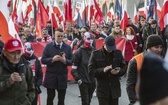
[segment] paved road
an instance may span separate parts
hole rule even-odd
[[[81,100],[78,96],[79,94],[79,90],[77,84],[71,83],[69,83],[68,86],[66,97],[65,101],[65,105],[81,105]],[[128,105],[128,98],[126,92],[126,88],[125,88],[126,86],[125,77],[123,77],[122,76],[121,81],[122,95],[120,99],[119,100],[119,105]],[[42,85],[41,90],[42,88],[41,101],[41,105],[46,105],[46,87],[45,89]],[[98,105],[97,97],[93,97],[91,104],[92,105]],[[54,100],[54,105],[58,105],[56,104],[57,102],[57,96]]]

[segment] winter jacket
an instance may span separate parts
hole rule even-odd
[[[19,63],[15,69],[16,71],[14,72],[18,72],[22,77],[22,81],[16,82],[13,83],[15,84],[10,85],[9,80],[10,76],[13,72],[12,67],[11,69],[12,64],[10,64],[8,60],[2,55],[0,58],[1,63],[0,64],[0,104],[3,105],[31,105],[31,103],[34,99],[35,95],[35,89],[33,80],[33,76],[32,71],[28,64],[28,63],[25,59],[21,57]],[[14,70],[14,67],[13,68]]]
[[[93,50],[94,52],[95,48],[91,47],[89,48],[87,48],[83,46],[82,46],[74,53],[73,58],[73,66],[77,66],[77,69],[73,69],[72,72],[71,72],[75,80],[78,81],[80,79],[83,81],[81,82],[90,83],[94,83],[95,81],[94,77],[89,75],[88,72],[88,64],[90,56]]]
[[[63,42],[61,49],[58,48],[55,42],[55,41],[48,43],[44,49],[43,54],[41,60],[42,63],[47,65],[46,70],[46,74],[44,80],[44,84],[43,82],[44,87],[52,89],[66,89],[67,87],[67,80],[68,76],[67,75],[68,71],[67,66],[73,65],[72,64],[72,54],[71,47]],[[65,64],[59,61],[52,62],[52,58],[56,55],[60,55],[60,52],[64,52],[66,56],[66,62]]]
[[[39,93],[41,93],[41,91],[40,87],[42,83],[43,77],[42,69],[41,64],[39,60],[34,54],[31,56],[30,57],[25,54],[21,55],[28,61],[30,66],[32,69],[34,79],[34,83],[36,88],[36,91]]]
[[[136,88],[137,78],[138,70],[140,70],[140,66],[142,63],[142,61],[137,61],[137,59],[142,60],[143,55],[142,54],[144,53],[141,53],[139,54],[130,60],[127,70],[127,74],[126,87],[127,92],[130,103],[130,104],[134,104],[137,100],[135,86]]]
[[[100,49],[95,51],[92,53],[90,58],[88,67],[89,71],[89,74],[95,76],[97,80],[97,96],[100,97],[109,98],[109,96],[112,96],[113,99],[117,98],[121,96],[121,90],[120,86],[119,77],[125,74],[126,70],[126,64],[123,58],[122,54],[120,50],[116,50],[110,53],[107,52],[104,48],[104,47]],[[111,74],[111,72],[109,71],[105,73],[104,72],[104,68],[107,66],[111,65],[112,63],[112,68],[119,67],[121,68],[119,73],[116,75]]]

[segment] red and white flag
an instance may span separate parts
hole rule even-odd
[[[138,9],[139,13],[139,15],[140,15],[146,18],[147,19],[148,14],[148,10],[149,6],[147,6],[147,0],[144,0],[144,7]]]
[[[109,11],[107,13],[107,21],[110,20],[114,19],[114,14],[115,16],[113,7],[111,7]]]
[[[65,21],[68,22],[72,22],[72,10],[71,6],[72,2],[71,0],[65,0],[64,2],[65,16]]]
[[[138,20],[138,15],[136,5],[134,5],[134,23],[137,24],[138,24],[139,20],[138,22],[139,18]]]
[[[166,0],[163,5],[161,12],[161,16],[159,21],[160,25],[160,29],[163,30],[164,29],[167,24],[168,26],[168,0]]]
[[[125,30],[127,26],[129,21],[128,18],[129,17],[127,12],[125,8],[126,8],[125,5],[122,5],[123,6],[122,9],[123,7],[122,12],[122,16],[120,26],[121,24],[121,29],[124,31]],[[121,3],[123,4],[123,2]]]

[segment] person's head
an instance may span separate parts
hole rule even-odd
[[[34,50],[32,44],[30,42],[26,42],[24,46],[24,51],[26,56],[30,57],[34,54]]]
[[[66,22],[66,30],[67,30],[71,31],[71,22]]]
[[[63,41],[64,35],[63,30],[59,28],[55,30],[55,40],[57,43],[61,43]]]
[[[19,36],[21,41],[23,45],[27,42],[26,36],[24,34],[20,34]]]
[[[115,33],[119,33],[120,31],[120,25],[118,24],[119,25],[115,25],[114,28]]]
[[[90,29],[91,31],[95,32],[97,28],[97,24],[96,23],[92,23]]]
[[[84,38],[84,33],[88,31],[86,27],[82,27],[80,30],[82,38],[83,36]]]
[[[51,21],[48,21],[46,25],[46,27],[51,28],[52,26]]]
[[[113,36],[109,36],[105,38],[104,45],[105,50],[110,53],[111,52],[115,50],[116,50],[115,38]]]
[[[161,54],[163,50],[164,43],[162,39],[159,35],[150,35],[147,39],[146,43],[146,47],[147,51],[157,53],[155,54],[161,55]]]
[[[22,55],[22,47],[21,42],[17,39],[10,39],[5,43],[3,51],[3,54],[11,64],[15,64],[14,65],[19,63],[21,55]]]
[[[77,25],[74,25],[74,29],[75,33],[78,33],[80,28],[79,25],[75,24]]]
[[[148,22],[150,25],[151,23],[154,19],[153,17],[149,17]]]
[[[44,37],[48,35],[48,29],[47,28],[43,28],[42,30],[42,34]]]
[[[31,31],[29,27],[25,27],[24,29],[24,33],[27,37],[28,36],[31,34]]]
[[[133,23],[131,18],[128,18],[128,24],[130,25],[134,24]]]
[[[116,19],[115,21],[114,19],[114,26],[119,25],[120,25],[120,20]]]
[[[126,27],[126,29],[125,34],[128,35],[135,35],[135,32],[133,28],[129,26],[130,27]]]
[[[150,26],[151,24],[151,28],[155,29],[157,25],[157,21],[156,20],[152,20]]]
[[[103,26],[102,28],[105,34],[106,33],[107,35],[108,31],[108,26]]]
[[[84,41],[84,46],[86,47],[90,47],[90,46],[92,42],[91,34],[89,32],[85,32],[84,35],[83,39]]]
[[[166,61],[165,61],[160,57],[154,53],[149,52],[144,55],[144,58],[140,72],[140,84],[139,91],[140,105],[168,105],[168,90],[167,92],[168,86],[168,65]]]

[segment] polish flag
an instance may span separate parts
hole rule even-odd
[[[114,11],[113,7],[111,7],[107,14],[107,21],[110,20],[114,19],[114,14],[115,16]]]
[[[163,5],[161,12],[161,16],[159,21],[160,25],[160,29],[163,30],[164,29],[167,24],[168,26],[168,0],[166,0]]]
[[[46,27],[46,24],[49,19],[49,17],[47,12],[42,2],[40,1],[42,0],[39,0],[38,3],[38,11],[40,15],[41,21],[41,26],[42,28]]]
[[[147,19],[148,10],[149,6],[147,6],[147,0],[144,0],[144,7],[143,7],[139,9],[138,8],[139,14],[140,15],[146,18]]]
[[[72,10],[71,5],[72,1],[70,0],[64,0],[64,4],[65,14],[65,21],[68,22],[72,22]]]
[[[0,3],[0,34],[2,37],[2,41],[5,42],[9,39],[12,38],[16,38],[20,40],[20,39],[16,30],[15,25],[13,21],[12,16],[10,18],[9,15],[8,6],[7,5],[8,1],[7,0]],[[14,17],[17,15],[13,15]]]
[[[18,18],[17,19],[17,23],[22,23],[23,25],[24,21],[23,16],[22,3],[23,5],[22,0],[19,0],[18,3],[17,10],[17,14]]]
[[[136,7],[136,5],[134,5],[134,23],[137,24],[138,24],[139,20],[138,22],[139,18],[138,20],[138,15]]]
[[[56,20],[60,21],[58,22],[62,24],[63,27],[64,25],[65,18],[63,13],[59,7],[56,1],[54,1],[53,11],[56,15],[58,19]]]
[[[33,3],[29,0],[28,1],[24,1],[22,6],[23,10],[23,14],[24,20],[26,20],[30,18],[31,18],[31,14],[33,14]]]
[[[97,0],[94,0],[94,6],[96,11],[94,15],[95,16],[95,20],[98,24],[102,24],[103,18],[103,14],[97,2],[95,1]]]
[[[94,15],[94,9],[93,5],[94,7],[93,0],[89,0],[88,7],[88,19],[87,19],[89,23],[89,27],[90,26]]]
[[[157,1],[156,0],[157,4],[157,13],[159,20],[161,16],[161,9],[162,9]]]
[[[124,31],[126,27],[127,26],[129,21],[128,18],[129,17],[127,12],[125,8],[126,8],[125,5],[122,5],[123,6],[122,9],[123,7],[122,12],[121,24],[120,22],[121,26],[121,29]],[[123,4],[123,2],[121,3]]]
[[[49,16],[49,20],[51,20],[51,22],[54,28],[58,28],[58,24],[60,24],[56,22],[59,20],[56,20],[57,16],[57,15],[58,14],[54,13],[53,8],[51,5],[50,1],[48,1],[47,9]]]

